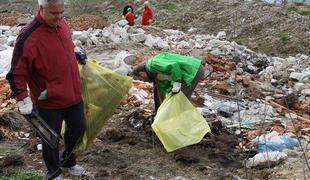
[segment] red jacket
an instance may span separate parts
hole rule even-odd
[[[128,12],[125,17],[128,22],[128,25],[133,26],[135,22],[135,16],[132,12]]]
[[[151,24],[149,22],[150,19],[153,19],[153,13],[150,7],[146,6],[148,7],[145,7],[142,15],[142,25],[147,25]]]
[[[13,53],[11,68],[6,77],[10,84],[13,96],[20,100],[28,96],[27,85],[28,84],[30,91],[32,101],[37,107],[56,109],[68,107],[81,101],[81,86],[79,72],[74,50],[74,46],[71,38],[71,34],[68,25],[64,19],[61,20],[57,28],[52,28],[46,24],[40,15],[37,15],[34,19],[27,23],[23,28],[17,39]],[[47,91],[47,100],[38,100],[40,93],[46,89]]]

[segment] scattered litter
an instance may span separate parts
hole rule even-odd
[[[282,151],[285,149],[289,149],[294,147],[298,144],[298,140],[295,138],[290,137],[285,135],[281,135],[277,132],[275,131],[273,131],[268,134],[264,134],[254,139],[253,141],[256,145],[257,149],[257,151],[261,153],[265,152],[278,151]]]
[[[278,164],[286,159],[287,159],[287,155],[285,153],[277,151],[272,151],[274,152],[267,152],[256,154],[253,158],[249,158],[246,162],[246,167],[249,168],[255,167],[257,168],[261,168],[270,167]]]

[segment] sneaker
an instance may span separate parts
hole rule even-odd
[[[86,172],[86,171],[82,166],[78,165],[75,165],[73,166],[69,168],[68,167],[68,171],[71,175],[76,176],[80,176],[85,174]]]
[[[56,177],[52,179],[54,180],[63,180],[63,178],[62,174],[61,174]]]

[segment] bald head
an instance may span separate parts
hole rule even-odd
[[[149,6],[149,2],[147,1],[145,1],[144,4],[145,8],[147,6]]]

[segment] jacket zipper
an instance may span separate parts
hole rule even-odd
[[[62,46],[67,57],[67,61],[69,66],[72,77],[73,77],[73,73],[71,65],[70,58],[69,58],[67,53],[66,50],[65,46],[64,46],[62,38],[59,33],[58,30],[57,26],[55,29],[55,30],[58,38],[61,43]],[[75,95],[75,91],[73,94],[74,94],[74,99],[76,99]]]

